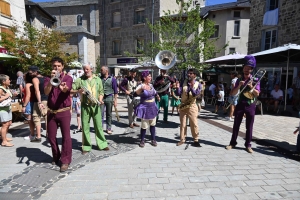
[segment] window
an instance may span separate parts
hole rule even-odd
[[[266,30],[264,34],[263,46],[263,50],[266,50],[276,47],[277,39],[277,30],[273,30],[275,29],[271,30]]]
[[[236,48],[229,48],[229,54],[234,54],[236,52],[235,49]]]
[[[136,41],[136,53],[139,54],[143,54],[144,52],[144,39],[142,38],[138,38]]]
[[[235,18],[240,18],[241,16],[241,12],[239,11],[234,11],[233,16]]]
[[[117,40],[115,41],[113,41],[113,50],[112,54],[115,55],[121,55],[120,47],[121,43],[121,41]]]
[[[81,15],[77,15],[77,26],[82,26],[82,16]]]
[[[138,8],[140,9],[136,9],[134,15],[134,24],[141,24],[145,23],[145,9],[143,8]]]
[[[121,12],[114,12],[113,14],[113,18],[112,27],[121,27]]]
[[[211,38],[215,38],[219,36],[219,25],[215,25],[214,28],[215,28],[215,32],[211,37]]]
[[[122,1],[120,0],[111,0],[111,3],[120,2]]]
[[[235,21],[234,24],[234,36],[240,36],[240,21]]]
[[[10,4],[7,2],[3,0],[0,0],[1,15],[2,13],[3,15],[11,17],[11,15]]]
[[[266,8],[267,11],[273,10],[277,8],[278,8],[278,4],[279,0],[267,0],[266,3],[267,3]]]

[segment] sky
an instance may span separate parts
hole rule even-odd
[[[236,2],[236,0],[206,0],[206,6],[218,4],[232,2]],[[34,2],[47,2],[56,1],[58,0],[31,0]]]

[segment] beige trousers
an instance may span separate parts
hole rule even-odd
[[[191,107],[183,110],[180,110],[180,140],[185,142],[185,139],[187,135],[187,128],[186,121],[188,116],[189,122],[190,120],[190,125],[192,136],[193,137],[195,142],[198,142],[199,131],[198,128],[198,118],[197,120],[198,114],[198,108],[196,104],[195,102]]]

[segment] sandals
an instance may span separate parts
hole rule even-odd
[[[10,143],[5,143],[7,144],[1,144],[2,147],[13,147],[14,145]]]

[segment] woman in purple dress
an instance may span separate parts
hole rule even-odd
[[[148,72],[150,71],[145,71],[140,75],[142,75],[142,79],[143,83],[137,87],[136,94],[141,96],[140,103],[136,106],[135,110],[135,114],[137,118],[141,118],[141,141],[139,145],[142,149],[145,145],[145,141],[144,143],[146,133],[146,129],[150,126],[151,140],[151,145],[153,146],[157,146],[157,143],[155,137],[155,132],[156,118],[158,114],[158,109],[155,103],[155,97],[157,97],[159,101],[161,99],[160,98],[156,91],[150,83],[152,78],[150,73]]]

